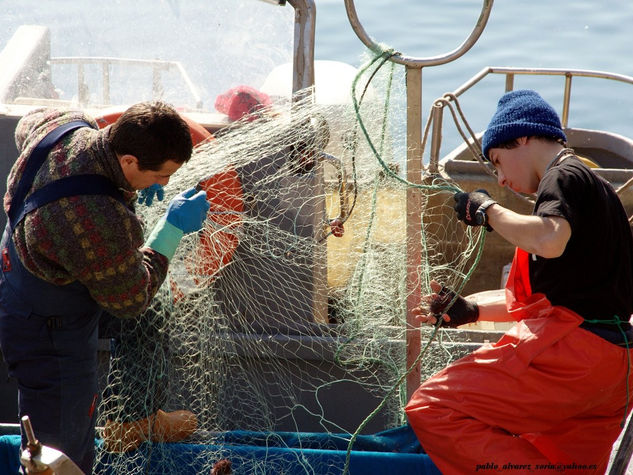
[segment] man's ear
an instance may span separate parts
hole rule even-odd
[[[128,167],[133,165],[137,165],[138,167],[138,160],[134,155],[128,154],[124,154],[126,155],[118,155],[118,158],[122,168]]]
[[[132,183],[139,172],[138,163],[138,159],[134,155],[128,154],[123,155],[117,155],[122,171],[125,177],[129,183]]]

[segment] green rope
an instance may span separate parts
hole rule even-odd
[[[377,194],[380,182],[380,177],[378,174],[374,180],[374,188],[372,194],[372,207],[364,242],[362,255],[366,257],[370,238],[376,216],[377,204]],[[387,93],[383,110],[383,118],[381,130],[380,147],[380,155],[384,150],[384,144],[386,136],[388,111],[390,100],[391,91],[393,76],[394,63],[391,63],[392,67],[387,86]],[[366,260],[364,257],[362,264],[362,268],[357,297],[357,301],[360,301],[362,288],[363,288],[362,282],[364,281],[365,267]],[[368,82],[365,89],[366,91],[368,86],[378,69],[378,67]]]
[[[386,174],[407,186],[422,189],[431,189],[444,190],[452,193],[463,191],[453,184],[445,183],[447,184],[442,186],[434,185],[426,185],[413,183],[401,177],[386,164],[376,149],[370,137],[360,113],[360,105],[356,97],[356,90],[357,84],[360,78],[374,63],[381,59],[383,60],[382,65],[392,56],[396,54],[393,50],[386,50],[361,67],[352,84],[352,99],[357,121],[363,133],[372,152],[379,163],[383,168]]]
[[[360,274],[358,278],[358,290],[356,296],[356,303],[360,302],[362,296],[363,282],[365,278],[366,262],[366,257],[370,238],[376,214],[377,193],[380,181],[380,177],[377,175],[374,181],[374,189],[372,195],[372,201],[371,212],[364,241],[362,255],[363,257],[360,263]],[[394,64],[392,62],[387,89],[387,93],[383,110],[383,117],[381,131],[380,152],[383,152],[388,120],[387,120],[392,84]],[[344,364],[340,358],[340,354],[345,347],[356,339],[356,336],[351,336],[346,342],[338,347],[335,353],[334,359],[339,364]],[[359,101],[359,106],[363,100],[366,92],[375,75],[385,62],[383,62],[373,73],[368,80]],[[354,149],[352,155],[352,163],[355,164],[355,160],[357,145],[357,141],[354,139]],[[354,182],[356,185],[356,167],[353,165]],[[356,194],[350,211],[349,216],[354,208],[356,203]],[[356,129],[353,136],[357,135]]]
[[[361,67],[352,84],[352,98],[357,122],[373,154],[383,169],[386,175],[410,187],[426,190],[431,190],[445,191],[455,193],[463,190],[439,176],[430,185],[416,184],[402,178],[385,163],[370,137],[360,114],[360,101],[356,97],[356,90],[359,80],[372,65],[381,60],[381,62],[373,72],[369,81],[365,86],[363,96],[371,80],[382,66],[396,53],[393,49],[385,49],[377,52],[376,56]],[[352,448],[359,434],[374,416],[380,412],[394,392],[400,388],[410,373],[417,367],[437,336],[442,322],[441,317],[437,322],[431,335],[423,348],[414,361],[391,387],[378,406],[364,419],[351,436],[347,449],[345,465],[343,471],[343,475],[348,474]],[[485,230],[481,229],[478,236],[479,244],[473,264],[462,280],[461,284],[455,291],[455,297],[449,304],[448,308],[453,305],[480,262],[485,244]],[[383,122],[383,130],[381,136],[381,152],[383,147],[385,128]],[[443,181],[444,185],[437,185],[438,181]],[[392,71],[389,84],[391,88]],[[422,232],[423,240],[426,233]],[[384,108],[388,107],[387,100]]]

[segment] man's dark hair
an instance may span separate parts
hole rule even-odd
[[[171,160],[177,163],[184,163],[191,157],[193,145],[188,124],[171,105],[158,101],[156,102],[144,102],[136,104],[127,109],[112,126],[109,137],[109,141],[114,151],[120,155],[130,154],[138,159],[139,170],[159,170],[166,161]]]

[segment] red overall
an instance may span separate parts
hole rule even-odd
[[[611,449],[620,432],[627,405],[626,377],[629,371],[629,361],[627,349],[608,342],[600,337],[579,327],[584,319],[566,307],[552,306],[544,294],[532,294],[529,280],[527,252],[517,249],[506,289],[506,306],[519,322],[493,345],[486,345],[445,368],[422,384],[414,394],[405,409],[410,423],[423,447],[443,474],[556,472],[575,473],[602,473],[606,470]]]

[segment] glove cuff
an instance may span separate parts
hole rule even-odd
[[[145,247],[148,247],[158,252],[171,260],[181,240],[184,235],[183,231],[167,221],[166,216],[164,216],[157,222],[145,243]]]
[[[440,298],[436,308],[431,307],[432,312],[440,314],[446,313],[450,316],[450,321],[442,320],[441,325],[443,327],[455,328],[464,324],[476,322],[479,318],[479,307],[475,302],[469,301],[460,295],[455,298],[455,294],[452,290],[447,287],[443,287],[438,294]],[[454,298],[455,300],[450,308],[446,309],[446,307]]]
[[[477,224],[485,227],[489,232],[494,230],[489,224],[488,221],[488,216],[486,210],[494,204],[498,203],[491,198],[480,205],[475,214],[476,216],[476,220]]]
[[[460,296],[453,305],[447,312],[450,317],[450,322],[442,322],[443,327],[455,328],[462,325],[476,322],[479,318],[479,308],[476,303],[467,301],[467,300]]]

